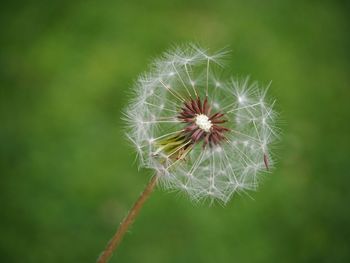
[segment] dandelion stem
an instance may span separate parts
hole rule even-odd
[[[149,197],[153,191],[156,185],[158,179],[158,175],[154,175],[149,182],[131,209],[121,223],[117,231],[107,245],[107,246],[98,259],[96,263],[105,263],[109,260],[113,253],[118,247],[127,230],[132,224],[143,206],[145,202]]]

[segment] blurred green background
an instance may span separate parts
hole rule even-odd
[[[237,76],[249,75],[265,84],[272,80],[270,94],[277,98],[282,115],[284,136],[276,151],[279,160],[276,170],[265,179],[258,192],[249,194],[254,198],[237,195],[226,207],[191,204],[184,196],[157,190],[144,208],[111,262],[221,262],[350,262],[350,175],[349,171],[350,143],[350,112],[349,1],[220,1],[104,1],[15,1],[3,3],[0,12],[1,27],[0,58],[0,177],[0,262],[94,262],[124,216],[150,177],[151,171],[138,171],[133,151],[124,138],[121,112],[128,102],[128,94],[137,75],[146,69],[149,62],[172,44],[194,41],[214,50],[229,45],[231,52],[227,69]]]

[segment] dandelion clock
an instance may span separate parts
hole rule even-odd
[[[279,136],[275,125],[276,113],[273,109],[274,102],[267,98],[267,89],[248,79],[222,78],[224,66],[223,60],[227,55],[225,51],[213,53],[196,45],[184,45],[169,50],[153,62],[148,72],[139,77],[133,90],[133,98],[124,112],[128,130],[126,135],[133,145],[137,153],[140,166],[154,170],[154,175],[139,198],[98,260],[101,263],[106,262],[120,242],[128,227],[133,221],[143,204],[157,184],[163,188],[182,192],[195,202],[205,201],[226,203],[237,193],[257,189],[260,175],[270,170],[273,165],[270,149],[271,143]]]

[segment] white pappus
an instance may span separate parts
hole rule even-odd
[[[164,54],[153,63],[148,73],[143,74],[135,84],[133,97],[125,111],[126,120],[128,124],[127,136],[134,144],[138,154],[141,166],[153,169],[158,174],[160,183],[164,188],[185,191],[192,200],[199,201],[207,199],[220,201],[224,203],[228,202],[234,193],[256,189],[259,179],[259,175],[269,170],[273,165],[270,149],[271,144],[278,136],[278,130],[275,125],[276,113],[273,109],[274,102],[267,99],[266,94],[267,88],[260,88],[257,82],[250,82],[248,78],[242,80],[231,78],[227,80],[218,79],[224,67],[222,61],[228,52],[222,51],[211,54],[207,50],[193,44],[189,44],[174,48]]]

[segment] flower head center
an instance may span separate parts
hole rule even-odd
[[[207,115],[203,114],[197,114],[195,118],[195,124],[201,129],[206,132],[209,132],[213,124],[212,124]]]
[[[225,113],[217,112],[212,115],[211,110],[212,108],[206,96],[203,102],[198,96],[196,99],[190,99],[185,102],[179,113],[178,118],[182,122],[186,124],[186,126],[180,134],[183,138],[191,140],[189,143],[192,148],[193,145],[203,141],[203,148],[207,145],[211,147],[218,144],[223,141],[225,137],[224,133],[230,130],[222,125],[228,120],[223,119]]]

